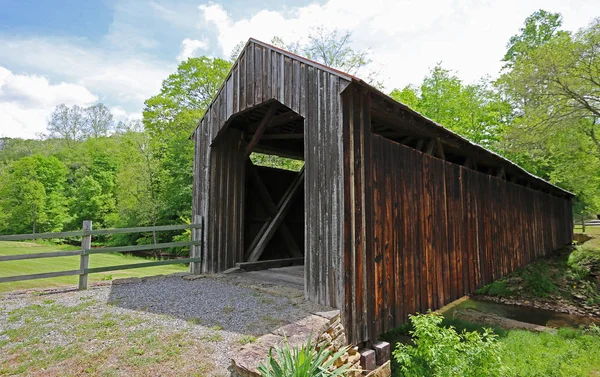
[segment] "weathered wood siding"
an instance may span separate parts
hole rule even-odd
[[[572,239],[571,199],[557,197],[514,184],[425,154],[372,133],[370,125],[370,96],[350,87],[343,95],[345,167],[345,219],[344,228],[345,298],[344,317],[351,342],[374,341],[380,333],[387,331],[406,321],[408,315],[438,308],[552,251],[570,243]]]
[[[343,306],[342,230],[343,184],[343,156],[341,108],[340,92],[350,83],[338,74],[263,44],[252,41],[245,47],[224,84],[195,133],[196,144],[193,211],[206,219],[206,230],[203,235],[205,255],[204,272],[217,272],[232,267],[241,260],[243,253],[243,227],[240,223],[243,209],[243,189],[244,163],[241,152],[243,145],[240,131],[228,130],[215,146],[210,145],[227,120],[233,115],[273,99],[278,101],[304,117],[305,159],[306,172],[305,189],[305,242],[306,297],[312,301],[338,307]]]

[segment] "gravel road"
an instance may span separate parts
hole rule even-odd
[[[126,315],[140,320],[147,326],[168,332],[185,330],[192,338],[206,340],[210,345],[212,361],[216,368],[208,373],[213,376],[225,376],[233,355],[240,347],[243,340],[269,332],[280,326],[308,315],[312,311],[324,309],[303,301],[303,292],[276,285],[244,280],[242,276],[217,275],[193,280],[186,280],[181,276],[158,277],[134,280],[130,283],[95,286],[86,291],[58,290],[5,294],[0,305],[0,334],[23,324],[26,318],[11,322],[8,316],[16,310],[50,299],[55,303],[66,306],[76,306],[83,301],[92,303],[86,310],[98,316],[108,314],[116,318],[120,315]],[[44,341],[59,347],[69,340],[62,336],[53,336],[51,331]],[[64,326],[60,322],[55,327]]]

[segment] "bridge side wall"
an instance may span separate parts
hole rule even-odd
[[[344,228],[345,298],[344,316],[349,339],[353,343],[377,339],[378,335],[406,322],[409,314],[434,310],[565,245],[572,243],[572,224],[571,199],[558,197],[522,186],[439,159],[372,133],[370,126],[370,100],[368,95],[350,88],[343,94],[345,167],[345,224]]]

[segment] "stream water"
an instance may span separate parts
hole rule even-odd
[[[468,299],[444,312],[444,316],[452,317],[454,311],[469,308],[488,313],[493,313],[503,317],[534,324],[555,328],[568,327],[578,328],[582,325],[589,325],[594,323],[600,325],[600,319],[598,318],[561,313],[548,310],[521,306],[504,304],[486,301]]]

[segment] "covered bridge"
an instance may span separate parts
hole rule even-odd
[[[250,38],[193,135],[195,146],[193,213],[203,217],[206,225],[202,236],[202,273],[217,273],[251,261],[256,266],[267,260],[304,261],[306,299],[341,309],[351,343],[376,340],[378,335],[406,321],[408,315],[442,306],[572,241],[571,194],[533,175],[508,160],[465,139],[426,118],[355,77]],[[254,166],[248,157],[252,151],[304,160],[302,171],[294,172]]]

